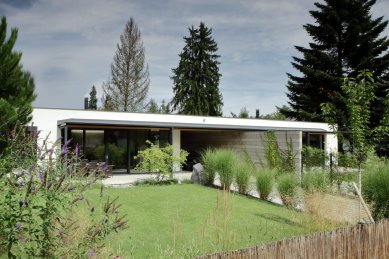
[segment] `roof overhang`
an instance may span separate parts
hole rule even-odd
[[[72,126],[105,127],[118,127],[157,128],[170,128],[192,130],[228,130],[251,131],[267,131],[271,130],[276,131],[298,131],[324,133],[332,133],[321,127],[309,127],[310,125],[305,125],[301,122],[297,122],[285,123],[290,124],[286,126],[284,121],[280,121],[279,126],[272,121],[274,123],[266,123],[266,120],[260,120],[264,123],[257,123],[260,121],[252,119],[253,125],[245,125],[234,123],[233,119],[230,123],[206,123],[206,119],[202,123],[186,122],[181,122],[173,121],[169,122],[165,121],[158,121],[118,120],[96,119],[88,119],[68,118],[70,119],[58,120],[58,127]],[[307,123],[311,124],[315,123]]]

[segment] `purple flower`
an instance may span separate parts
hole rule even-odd
[[[68,140],[64,143],[63,149],[67,149],[65,148],[71,143],[72,139],[72,138]]]
[[[67,189],[68,191],[72,191],[76,189],[76,187],[74,186],[69,187]]]
[[[18,178],[23,176],[25,174],[22,172],[20,172],[16,174],[16,178],[17,176]]]
[[[80,157],[81,149],[79,145],[76,145],[75,150],[75,154],[77,158]]]
[[[35,168],[35,164],[32,164],[30,167],[29,172],[32,172]]]
[[[52,182],[49,182],[46,187],[48,189],[50,189],[52,185]]]
[[[23,181],[19,181],[18,183],[18,187],[21,188],[25,185],[24,184]]]
[[[90,249],[87,255],[87,257],[92,257],[94,254],[94,250],[92,249]]]
[[[21,224],[20,223],[16,223],[16,225],[15,225],[17,229],[19,232],[20,233],[22,233],[23,229]]]
[[[41,172],[39,172],[39,177],[41,182],[45,181],[44,180],[44,174]]]
[[[64,148],[62,152],[61,151],[60,156],[64,156],[69,153],[69,149],[65,148]]]
[[[21,208],[24,204],[24,200],[19,200],[19,205]]]

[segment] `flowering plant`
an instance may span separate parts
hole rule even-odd
[[[79,202],[85,202],[92,215],[95,207],[84,197],[84,192],[101,177],[105,174],[108,165],[101,163],[94,174],[89,174],[84,168],[80,166],[81,156],[79,147],[70,148],[71,139],[61,146],[59,141],[53,144],[48,143],[47,136],[38,147],[39,133],[34,132],[26,137],[21,129],[19,131],[14,131],[12,138],[8,140],[9,145],[0,158],[0,256],[5,253],[9,258],[22,257],[41,257],[45,258],[70,257],[86,257],[94,254],[100,248],[105,236],[113,230],[124,228],[126,223],[118,213],[116,200],[106,202],[102,214],[98,217],[93,217],[84,229],[84,233],[76,233],[81,238],[75,238],[72,234],[79,226],[77,220],[72,216],[76,210],[80,209]],[[101,195],[103,189],[101,185]]]

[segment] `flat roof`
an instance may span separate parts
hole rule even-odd
[[[127,127],[173,128],[184,129],[240,130],[257,131],[279,130],[316,132],[327,133],[333,132],[329,124],[325,123],[274,120],[254,119],[230,118],[222,117],[200,116],[183,115],[161,114],[139,113],[115,112],[88,110],[60,109],[41,108],[34,108],[34,116],[51,116],[56,117],[57,125],[61,127],[73,125],[104,126]]]

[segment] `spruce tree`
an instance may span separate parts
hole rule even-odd
[[[88,108],[91,110],[97,110],[97,96],[96,96],[97,94],[95,86],[93,85],[89,95],[90,95],[89,100]]]
[[[6,39],[7,29],[6,17],[1,17],[0,34],[0,137],[0,154],[2,153],[7,144],[7,137],[10,132],[18,126],[24,126],[31,120],[32,104],[36,97],[34,93],[34,82],[33,78],[29,72],[23,70],[22,64],[20,63],[22,54],[13,50],[17,37],[18,32],[16,28],[11,28],[11,33],[8,39]]]
[[[182,114],[218,116],[222,116],[222,96],[218,88],[220,76],[218,65],[219,65],[218,59],[220,56],[216,54],[218,48],[216,43],[211,36],[212,30],[206,27],[204,23],[200,23],[199,29],[196,29],[192,25],[189,29],[189,37],[183,37],[186,44],[182,51],[179,55],[180,59],[179,64],[177,68],[172,69],[174,75],[171,77],[174,84],[173,88],[174,96],[171,102],[172,108]]]
[[[289,102],[290,107],[280,109],[281,113],[290,118],[305,121],[325,121],[320,105],[322,103],[332,103],[336,109],[336,121],[340,131],[349,131],[349,117],[345,103],[345,94],[341,87],[344,76],[356,77],[360,71],[366,69],[373,72],[374,79],[378,85],[376,92],[377,100],[371,107],[371,122],[373,126],[380,122],[383,115],[383,101],[388,84],[389,54],[388,50],[389,44],[387,37],[379,37],[389,23],[381,17],[373,19],[370,13],[371,7],[375,4],[376,0],[326,0],[322,3],[315,3],[317,10],[310,11],[311,16],[315,19],[315,24],[306,24],[304,28],[312,39],[308,47],[295,46],[303,57],[293,57],[292,65],[299,71],[299,75],[288,74],[289,80],[287,85]]]
[[[126,23],[125,28],[120,38],[120,42],[117,46],[117,48],[111,68],[111,80],[103,85],[104,96],[106,97],[111,96],[109,101],[110,105],[108,109],[112,109],[116,111],[133,112],[143,111],[147,104],[145,103],[150,83],[149,76],[148,66],[145,61],[145,50],[141,38],[141,34],[139,29],[133,18],[129,18],[131,19]],[[104,105],[106,102],[104,99],[103,101]]]

